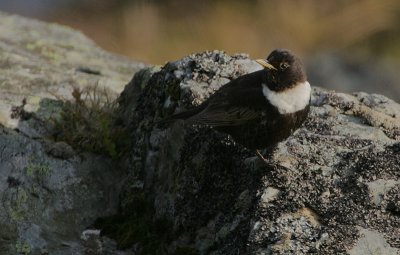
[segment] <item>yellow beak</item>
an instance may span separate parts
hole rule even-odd
[[[257,63],[261,65],[265,68],[276,70],[277,70],[276,68],[267,61],[263,59],[259,59],[255,60]]]

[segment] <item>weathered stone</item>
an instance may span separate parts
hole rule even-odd
[[[82,232],[92,224],[99,217],[115,214],[119,205],[119,193],[126,174],[108,157],[76,151],[69,145],[64,142],[54,142],[49,136],[50,119],[58,114],[63,104],[62,100],[71,99],[73,87],[82,88],[97,85],[119,93],[135,71],[145,66],[101,50],[82,34],[69,28],[58,25],[45,23],[0,12],[0,195],[1,199],[0,220],[0,254],[89,254],[88,251],[97,251],[90,254],[134,254],[134,251],[116,252],[116,244],[100,236],[96,242],[99,246],[97,250],[86,240],[80,238]]]
[[[50,24],[0,12],[0,123],[8,127],[14,128],[18,127],[18,120],[10,118],[10,106],[18,106],[24,98],[29,98],[25,110],[32,111],[39,108],[43,98],[56,99],[70,99],[72,88],[77,87],[83,88],[96,85],[100,87],[106,87],[119,94],[133,73],[144,67],[144,65],[107,52],[99,48],[89,39],[81,33],[67,27],[54,24]],[[52,107],[46,107],[41,110],[52,111]]]
[[[318,89],[313,90],[311,113],[303,127],[276,148],[267,165],[251,152],[234,143],[229,137],[208,127],[186,125],[180,121],[168,127],[156,125],[158,121],[172,113],[198,105],[229,80],[260,68],[245,55],[230,56],[218,51],[206,52],[189,56],[161,67],[142,69],[128,84],[119,98],[120,122],[130,130],[130,138],[133,142],[128,152],[116,162],[106,157],[76,150],[73,145],[49,139],[48,119],[59,113],[63,99],[70,99],[73,85],[82,88],[98,84],[118,93],[136,71],[145,66],[100,50],[81,34],[67,28],[0,13],[0,189],[2,209],[0,213],[0,254],[135,254],[153,251],[186,254],[343,254],[363,254],[366,250],[376,255],[381,251],[391,254],[399,253],[400,219],[400,123],[400,105],[383,96],[358,93],[351,95]],[[134,224],[131,229],[143,235],[131,239],[131,243],[124,243],[126,250],[119,252],[116,241],[104,236],[93,223],[96,218],[117,213],[118,208],[126,221],[117,223],[125,227],[129,219]]]
[[[0,212],[0,224],[2,228],[2,238],[0,242],[0,250],[15,255],[17,244],[23,244],[30,249],[31,254],[38,254],[44,249],[53,254],[69,254],[72,248],[76,251],[82,251],[83,247],[79,238],[79,233],[92,224],[96,218],[115,213],[118,206],[118,192],[121,186],[123,175],[115,173],[115,167],[109,159],[91,154],[82,154],[73,156],[66,160],[47,154],[42,142],[33,140],[14,131],[0,127],[0,190],[2,205]]]
[[[398,249],[392,248],[387,242],[383,236],[383,234],[376,231],[368,230],[360,228],[361,237],[353,248],[349,252],[350,255],[358,255],[373,254],[398,255]]]
[[[170,126],[159,126],[158,121],[171,114],[198,105],[223,84],[215,81],[230,80],[257,68],[245,55],[228,56],[222,52],[214,51],[191,55],[173,63],[169,63],[146,79],[147,83],[136,103],[135,111],[126,103],[120,105],[122,112],[131,111],[129,115],[123,115],[123,122],[131,128],[131,135],[134,141],[128,159],[135,181],[144,183],[142,191],[154,204],[155,216],[168,218],[174,224],[169,234],[175,237],[175,241],[170,243],[169,251],[178,250],[182,247],[191,247],[201,254],[337,254],[367,250],[362,234],[379,232],[384,241],[374,246],[375,250],[399,251],[400,222],[397,190],[400,170],[400,135],[399,104],[383,96],[358,93],[351,95],[314,88],[312,96],[310,116],[301,129],[279,145],[268,164],[263,163],[251,152],[236,144],[226,135],[204,126],[187,126],[180,120]],[[392,180],[382,191],[376,191],[374,184],[377,179]],[[128,93],[124,92],[119,102],[129,102]],[[133,82],[126,87],[125,92],[138,85]],[[375,196],[382,196],[382,200],[377,205]],[[361,226],[366,232],[360,231]]]

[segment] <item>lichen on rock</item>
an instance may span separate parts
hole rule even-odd
[[[122,117],[123,123],[130,127],[133,145],[127,158],[128,166],[132,172],[132,182],[143,184],[133,192],[142,192],[154,206],[154,218],[163,217],[174,223],[169,231],[174,240],[168,246],[168,252],[174,252],[188,248],[200,254],[304,254],[312,252],[322,254],[334,254],[360,250],[351,248],[359,244],[363,233],[359,227],[378,234],[394,249],[399,249],[397,238],[399,233],[398,198],[393,191],[398,188],[400,166],[398,117],[400,105],[383,96],[360,93],[350,95],[313,88],[311,114],[303,127],[285,141],[271,155],[270,164],[262,163],[249,151],[237,144],[228,136],[205,126],[190,126],[179,120],[170,126],[159,126],[157,122],[169,115],[198,105],[224,84],[241,75],[257,70],[258,66],[244,55],[230,56],[218,51],[210,51],[191,55],[175,62],[169,63],[151,75],[137,100],[134,108],[128,108],[128,94],[124,92],[120,98],[121,112],[131,111]],[[370,183],[377,179],[392,180],[390,187],[383,188],[381,202],[377,205],[374,192],[382,182],[374,182],[373,190]],[[133,81],[124,90],[132,90],[137,85]]]
[[[228,55],[220,51],[210,51],[191,55],[161,67],[150,67],[104,52],[81,34],[67,28],[0,13],[0,144],[0,190],[1,196],[0,225],[0,252],[30,254],[144,254],[364,254],[365,252],[394,254],[399,252],[400,220],[400,148],[399,127],[400,105],[384,96],[361,93],[347,94],[313,88],[310,115],[302,127],[269,155],[269,163],[262,162],[251,152],[237,144],[228,136],[206,126],[190,126],[181,121],[168,126],[158,125],[158,121],[169,115],[200,104],[225,83],[261,67],[244,55]],[[61,112],[64,105],[60,97],[70,101],[73,86],[83,89],[95,85],[119,92],[135,71],[138,71],[119,96],[116,123],[130,132],[125,138],[129,147],[116,159],[87,152],[65,141],[54,141],[45,122]]]
[[[103,51],[81,33],[69,28],[54,24],[50,24],[0,12],[0,208],[0,254],[85,254],[90,244],[81,238],[80,233],[90,226],[98,218],[116,213],[119,205],[119,193],[125,174],[109,157],[74,149],[75,144],[68,144],[64,141],[55,141],[51,129],[53,119],[58,117],[65,103],[59,99],[71,100],[73,88],[83,89],[97,85],[101,88],[106,87],[113,91],[119,93],[134,71],[141,69],[144,65]],[[116,244],[100,238],[97,242],[101,245],[95,250],[117,254]],[[98,127],[102,123],[92,123]],[[121,250],[120,254],[129,254]]]

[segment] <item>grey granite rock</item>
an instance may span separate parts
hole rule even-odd
[[[23,98],[27,98],[26,110],[37,111],[42,98],[58,99],[63,98],[70,99],[73,86],[83,88],[89,86],[98,85],[119,93],[133,74],[146,65],[106,52],[99,48],[89,39],[81,33],[64,26],[46,23],[0,12],[0,123],[14,129],[18,124],[18,120],[10,118],[10,105],[19,105]],[[46,111],[51,111],[52,107],[46,107]]]
[[[83,235],[98,217],[115,214],[119,205],[119,194],[126,175],[112,160],[104,156],[75,151],[72,147],[64,142],[55,142],[50,138],[46,121],[60,110],[62,103],[59,99],[70,100],[73,87],[83,88],[95,85],[106,88],[118,94],[134,73],[145,65],[103,51],[81,33],[60,25],[50,24],[0,12],[0,254],[134,254],[133,251],[116,251],[116,242],[103,237],[87,238]]]
[[[0,250],[6,254],[16,254],[16,251],[20,250],[19,245],[25,246],[33,254],[40,254],[41,250],[46,250],[51,254],[69,254],[72,249],[83,252],[83,248],[80,238],[80,233],[98,217],[115,213],[118,205],[118,194],[122,181],[122,177],[114,174],[112,162],[100,156],[89,154],[75,155],[67,160],[55,158],[47,154],[44,147],[40,141],[33,140],[8,129],[0,127],[0,190],[1,198],[0,223],[2,231],[0,242]],[[4,232],[3,229],[10,229]]]
[[[149,74],[145,80],[147,84],[131,82],[119,98],[124,124],[129,126],[134,143],[127,157],[132,175],[132,182],[141,183],[138,187],[155,206],[155,217],[164,217],[174,223],[168,234],[174,238],[167,248],[171,252],[184,250],[204,254],[360,254],[368,249],[373,255],[385,250],[389,254],[400,252],[400,214],[398,193],[400,177],[400,105],[384,96],[364,93],[345,94],[313,88],[311,113],[303,127],[281,144],[270,157],[270,163],[261,162],[254,154],[238,145],[228,136],[205,126],[187,126],[181,120],[169,126],[161,126],[156,123],[170,114],[198,105],[226,82],[243,74],[256,70],[257,66],[244,55],[230,56],[218,51],[212,51],[192,55],[166,65],[157,72]],[[143,87],[143,92],[133,104],[128,92],[134,90],[135,86]],[[369,244],[375,236],[377,241],[373,244]]]
[[[208,127],[190,126],[178,122],[169,127],[154,124],[171,113],[199,104],[227,81],[260,68],[245,55],[230,56],[218,51],[206,52],[189,56],[160,68],[142,69],[126,87],[118,99],[121,121],[131,131],[132,147],[118,163],[103,156],[76,151],[67,143],[49,140],[45,120],[60,110],[59,98],[69,98],[73,86],[83,87],[99,84],[119,93],[132,74],[145,66],[102,51],[81,34],[67,28],[0,13],[0,204],[0,254],[138,254],[145,244],[134,240],[128,249],[119,251],[117,242],[105,236],[92,224],[96,218],[116,213],[121,207],[127,215],[142,204],[127,205],[132,197],[141,193],[154,207],[145,218],[151,226],[142,233],[153,234],[151,228],[161,231],[165,239],[157,240],[157,235],[149,235],[147,241],[152,244],[161,243],[163,253],[200,254],[357,254],[400,253],[400,143],[399,104],[381,95],[358,93],[351,95],[314,88],[310,116],[302,128],[281,144],[270,157],[270,163],[261,162],[249,151],[236,144],[227,136]],[[168,228],[156,225],[166,218]],[[133,220],[142,229],[147,225]]]

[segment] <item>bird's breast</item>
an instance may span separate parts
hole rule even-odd
[[[280,114],[292,114],[302,110],[309,104],[311,93],[311,85],[306,81],[301,83],[297,84],[292,88],[281,91],[274,91],[270,90],[266,84],[262,84],[262,90],[263,94],[270,104],[277,108]]]

